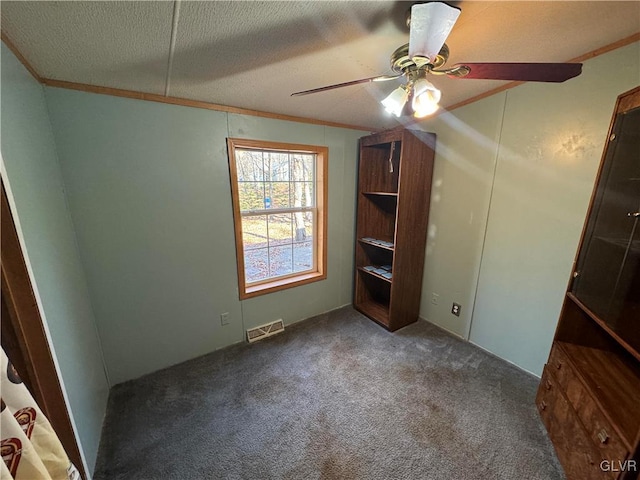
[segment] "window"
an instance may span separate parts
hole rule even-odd
[[[328,151],[326,147],[236,139],[228,138],[228,145],[232,198],[233,204],[240,299],[247,298],[319,280],[326,278],[326,229],[327,163]]]

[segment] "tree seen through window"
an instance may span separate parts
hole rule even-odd
[[[280,152],[236,149],[236,160],[240,210],[242,217],[242,238],[244,250],[245,275],[247,283],[258,282],[269,278],[312,270],[313,266],[313,251],[315,194],[314,187],[315,155],[307,153],[293,152]]]

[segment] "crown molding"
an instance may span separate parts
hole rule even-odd
[[[39,75],[33,67],[21,53],[14,44],[4,31],[1,31],[0,34],[1,39],[5,44],[34,78],[34,79],[40,83],[43,83],[43,79]]]
[[[565,63],[579,63],[628,45],[635,42],[640,41],[640,31],[630,36],[617,41],[584,54],[578,57],[569,60]],[[518,81],[514,81],[501,86],[455,104],[445,109],[446,111],[450,111],[480,100],[493,95],[520,85],[527,82]]]
[[[217,104],[201,101],[128,90],[50,79],[41,77],[6,34],[2,30],[1,39],[37,81],[42,84],[51,87],[68,89],[127,98],[205,109],[252,116],[341,128],[374,132],[380,131],[380,129],[364,126],[352,125],[309,118],[279,114]],[[575,63],[584,61],[625,46],[640,41],[640,31],[627,37],[589,52],[567,61],[567,63]],[[445,111],[449,112],[525,83],[521,81],[514,81],[462,101],[443,109]],[[423,119],[410,122],[402,127],[408,127],[420,123]]]

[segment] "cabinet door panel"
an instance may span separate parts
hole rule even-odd
[[[633,307],[638,319],[638,276],[640,257],[640,243],[636,234],[639,227],[637,215],[640,211],[640,107],[625,113],[617,115],[605,158],[602,172],[597,188],[592,214],[588,223],[583,247],[580,253],[577,266],[578,275],[571,288],[578,299],[615,330],[621,318],[625,317],[627,309]]]
[[[627,254],[616,285],[610,308],[610,316],[606,320],[610,327],[635,350],[640,352],[640,218],[636,218],[632,239],[627,250]],[[640,213],[640,204],[636,211]]]

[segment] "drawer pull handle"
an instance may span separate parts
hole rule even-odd
[[[608,434],[605,429],[602,429],[597,435],[602,444],[606,444],[608,442],[609,438]]]
[[[547,390],[551,390],[552,386],[552,384],[548,379],[546,382],[546,388]]]
[[[547,406],[546,402],[542,401],[539,406],[540,410],[543,411],[547,408]]]

